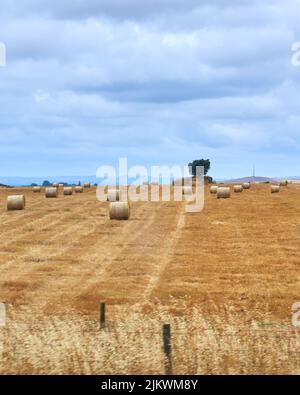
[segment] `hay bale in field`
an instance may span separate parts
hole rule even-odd
[[[89,182],[85,183],[84,184],[84,188],[91,188],[91,183],[87,183]]]
[[[228,187],[218,187],[217,193],[217,197],[218,199],[220,198],[227,199],[225,198],[230,198],[230,188]]]
[[[280,186],[287,186],[288,185],[288,181],[286,180],[281,180],[280,182]]]
[[[7,210],[11,211],[14,210],[21,210],[25,209],[26,200],[24,195],[12,195],[7,197]]]
[[[278,185],[271,185],[271,193],[278,193],[280,190],[280,186]]]
[[[55,187],[50,187],[45,189],[45,197],[48,198],[57,198],[58,196],[58,189]]]
[[[251,185],[249,182],[246,182],[242,184],[243,189],[250,189]]]
[[[33,192],[36,193],[42,192],[41,191],[41,187],[39,186],[34,186],[33,188]]]
[[[64,184],[60,183],[59,182],[58,187],[63,188],[64,186]]]
[[[128,202],[111,202],[109,208],[109,216],[111,220],[128,220],[130,216],[130,207]]]
[[[218,188],[218,186],[214,186],[216,185],[210,187],[210,193],[213,194],[217,194]]]
[[[193,190],[191,186],[183,186],[182,189],[183,195],[191,195],[193,194]]]
[[[83,186],[75,186],[75,193],[83,193]]]
[[[111,202],[115,202],[120,201],[120,195],[121,197],[120,190],[114,189],[110,189],[109,191],[108,189],[107,201]]]
[[[241,185],[234,185],[234,191],[235,193],[239,193],[243,192],[243,186]]]
[[[59,184],[58,183],[54,183],[53,182],[52,187],[58,188],[59,186]]]
[[[71,187],[64,187],[64,195],[66,196],[73,195],[73,188]]]

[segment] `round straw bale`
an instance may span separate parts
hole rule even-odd
[[[63,183],[59,183],[58,186],[59,187],[61,188],[65,186],[64,185]]]
[[[45,197],[48,198],[57,198],[58,196],[58,189],[55,187],[48,187],[50,188],[46,188],[45,193]]]
[[[84,188],[91,188],[91,183],[87,183],[89,182],[85,183],[84,184]]]
[[[278,193],[280,190],[280,186],[278,185],[271,185],[271,193]]]
[[[192,195],[193,193],[192,187],[190,186],[183,186],[182,189],[183,195]]]
[[[73,193],[73,188],[71,187],[64,187],[64,195],[67,196],[72,195]]]
[[[251,185],[249,182],[246,182],[242,184],[243,189],[250,189]]]
[[[58,183],[54,183],[53,182],[52,187],[57,187],[55,188],[59,187],[59,184]]]
[[[225,198],[230,198],[230,188],[228,187],[219,187],[217,191],[217,199],[222,198],[227,199]]]
[[[243,192],[243,186],[241,185],[234,185],[234,192],[237,193]]]
[[[280,186],[287,186],[288,185],[288,181],[286,180],[281,180],[280,182]]]
[[[113,189],[109,189],[111,190],[108,190],[107,200],[110,202],[115,202],[120,201],[120,190]]]
[[[33,192],[37,193],[40,192],[41,192],[41,187],[39,186],[34,186],[33,188]]]
[[[26,200],[24,195],[12,195],[7,197],[7,210],[11,211],[12,210],[21,210],[25,209]]]
[[[109,208],[109,216],[111,220],[128,220],[130,216],[130,207],[128,202],[111,202]]]
[[[81,186],[75,186],[75,193],[83,193],[83,187]]]
[[[210,187],[210,193],[212,194],[216,194],[218,189],[218,186],[214,186],[216,185]]]

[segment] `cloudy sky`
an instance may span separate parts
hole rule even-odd
[[[127,157],[131,165],[172,164],[185,164],[191,160],[204,157],[212,160],[211,174],[219,179],[250,175],[253,162],[259,175],[272,176],[300,175],[300,68],[292,65],[292,44],[300,41],[300,1],[294,0],[235,1],[229,0],[0,0],[0,39],[7,47],[7,67],[0,67],[0,176],[94,175],[98,166],[115,163],[119,157]]]

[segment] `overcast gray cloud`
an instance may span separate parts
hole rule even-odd
[[[213,164],[212,174],[218,177],[246,175],[255,161],[261,174],[273,176],[300,174],[299,143],[300,68],[292,66],[292,44],[300,39],[300,2],[295,0],[281,1],[249,1],[139,0],[100,0],[72,1],[4,0],[0,12],[0,42],[5,42],[7,49],[7,68],[0,68],[0,133],[1,175],[94,174],[98,165],[115,162],[120,155],[127,156],[135,164],[170,163],[183,163],[198,157],[211,157]]]

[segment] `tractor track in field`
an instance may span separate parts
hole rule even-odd
[[[149,300],[154,290],[172,258],[175,249],[180,237],[182,230],[184,229],[185,223],[186,214],[184,204],[179,209],[178,215],[178,220],[176,221],[176,225],[174,229],[169,236],[165,241],[161,249],[161,254],[155,266],[155,269],[149,283],[144,292],[143,297],[145,300]]]
[[[58,305],[65,309],[66,305],[73,309],[83,311],[97,309],[97,300],[101,298],[115,300],[121,295],[123,299],[131,303],[138,298],[147,299],[155,287],[166,267],[181,230],[184,226],[184,220],[183,205],[174,204],[169,206],[165,203],[140,203],[133,209],[130,221],[110,221],[105,215],[107,208],[105,204],[98,207],[100,216],[96,216],[91,220],[94,205],[87,204],[91,211],[85,208],[86,219],[72,225],[68,223],[59,227],[58,233],[54,231],[57,225],[51,226],[52,232],[42,239],[38,238],[38,244],[46,240],[53,250],[55,241],[62,243],[52,257],[46,254],[46,258],[40,253],[41,260],[34,258],[34,251],[30,255],[30,249],[35,247],[35,242],[29,247],[25,248],[23,252],[0,268],[2,272],[1,283],[10,285],[7,293],[15,303],[29,303],[33,309],[34,304],[48,312],[59,310]],[[76,208],[76,216],[80,216],[84,209]],[[170,211],[166,217],[160,213]],[[29,240],[23,239],[24,247]],[[134,287],[137,280],[139,291]],[[44,295],[37,300],[36,294]],[[122,281],[128,274],[128,281]],[[123,279],[114,281],[119,276]],[[123,262],[130,262],[123,266]],[[125,285],[129,286],[128,290]]]

